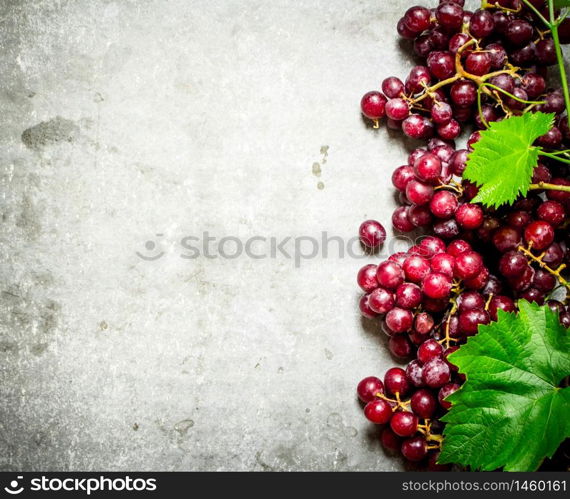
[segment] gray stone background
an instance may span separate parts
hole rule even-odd
[[[304,260],[299,268],[288,258],[181,259],[180,238],[208,231],[213,237],[320,236],[322,230],[349,240],[362,220],[371,217],[389,224],[394,202],[389,177],[411,146],[385,129],[367,130],[359,114],[359,98],[389,74],[404,76],[412,61],[400,48],[395,23],[410,2],[349,0],[266,1],[258,0],[80,0],[0,1],[1,234],[0,353],[0,466],[1,470],[399,470],[402,463],[385,455],[355,398],[355,385],[364,375],[382,374],[394,361],[384,348],[385,337],[358,317],[355,275],[363,259],[331,255]],[[154,262],[138,257],[162,253]],[[386,251],[397,242],[390,233]]]

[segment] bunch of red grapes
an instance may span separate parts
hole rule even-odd
[[[394,169],[392,183],[399,192],[400,205],[391,218],[395,230],[425,235],[405,253],[395,253],[382,263],[365,265],[358,273],[357,282],[364,293],[358,303],[363,317],[381,320],[392,355],[410,361],[405,368],[390,368],[382,380],[372,375],[360,381],[357,391],[367,418],[382,427],[380,439],[386,450],[401,453],[407,461],[424,463],[431,470],[448,469],[436,463],[441,445],[443,424],[438,420],[451,406],[446,397],[461,387],[464,379],[447,357],[471,336],[477,334],[478,326],[497,320],[497,310],[515,312],[517,298],[545,304],[558,312],[561,324],[570,328],[570,309],[567,298],[570,285],[563,272],[570,261],[569,217],[570,191],[535,189],[511,205],[492,210],[472,202],[479,188],[461,178],[471,149],[489,123],[527,112],[542,111],[556,113],[556,125],[536,143],[553,152],[570,146],[570,134],[562,90],[547,88],[547,67],[557,62],[553,41],[533,12],[518,0],[499,0],[492,6],[472,12],[465,10],[463,0],[441,1],[435,9],[411,6],[396,27],[400,36],[413,41],[413,52],[426,64],[415,66],[404,81],[392,75],[382,82],[381,90],[366,93],[361,102],[362,113],[377,128],[384,117],[388,126],[426,144],[411,151],[406,164]],[[535,166],[532,183],[570,186],[568,166],[547,158]],[[378,248],[386,238],[385,228],[376,220],[366,220],[360,227],[360,240],[367,248]],[[472,131],[465,148],[456,150],[454,140],[465,130]],[[570,21],[564,21],[560,27],[561,42],[570,42]],[[531,2],[538,10],[544,9],[544,0]]]

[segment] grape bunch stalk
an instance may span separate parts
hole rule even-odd
[[[357,274],[357,283],[363,292],[358,305],[364,318],[381,321],[390,351],[396,358],[410,360],[405,368],[390,368],[382,379],[369,375],[358,384],[357,392],[368,420],[382,427],[380,441],[386,450],[402,454],[406,460],[423,464],[433,471],[450,468],[437,462],[443,439],[441,417],[451,406],[445,398],[460,388],[465,379],[447,358],[483,325],[497,320],[497,311],[516,312],[518,299],[549,305],[566,328],[570,327],[570,278],[566,269],[570,262],[570,129],[568,119],[570,97],[561,59],[560,43],[570,43],[570,20],[554,8],[552,0],[483,0],[480,10],[466,11],[463,0],[443,0],[433,9],[413,5],[398,22],[397,33],[406,40],[421,63],[413,67],[405,79],[388,75],[377,89],[363,95],[360,110],[373,129],[385,118],[386,126],[424,143],[411,151],[405,163],[393,171],[392,182],[399,195],[399,204],[392,216],[393,227],[400,232],[421,234],[416,245],[379,263],[365,265]],[[532,182],[527,193],[510,205],[491,208],[474,201],[480,188],[463,177],[470,153],[491,123],[538,111],[555,115],[554,125],[535,141],[542,153],[532,172]],[[359,230],[361,244],[375,250],[386,240],[386,230],[377,220],[365,220]],[[548,68],[560,67],[560,88],[549,87]],[[465,148],[456,148],[455,141],[464,132],[469,133]]]

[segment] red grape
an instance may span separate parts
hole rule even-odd
[[[437,273],[430,273],[422,280],[422,292],[427,296],[434,299],[440,299],[449,297],[452,286],[452,279],[448,275]]]
[[[378,287],[378,283],[376,279],[376,265],[368,264],[361,268],[358,273],[357,278],[357,282],[361,289],[367,293],[372,291]]]
[[[424,437],[419,436],[413,438],[407,439],[402,442],[401,451],[403,456],[408,460],[412,462],[420,461],[426,457],[428,450],[426,441]]]
[[[371,292],[368,296],[368,305],[370,309],[378,314],[385,314],[393,309],[395,304],[394,295],[389,291],[381,287],[378,287]]]
[[[399,287],[403,282],[405,277],[403,269],[398,263],[389,260],[384,262],[377,266],[376,278],[379,284],[386,289],[393,290]]]
[[[401,411],[393,414],[392,418],[390,420],[390,426],[393,432],[397,435],[403,437],[407,437],[413,435],[417,430],[418,422],[418,418],[411,412],[405,411]]]
[[[456,383],[449,383],[440,388],[438,395],[438,400],[440,405],[445,409],[449,409],[452,404],[444,399],[460,388],[460,385]]]
[[[377,91],[370,91],[363,96],[361,102],[361,110],[363,115],[370,119],[375,120],[382,118],[385,114],[385,108],[387,100],[385,96],[381,93]]]
[[[438,388],[449,382],[451,378],[451,373],[450,368],[446,362],[439,358],[434,358],[423,365],[423,382],[431,388]]]
[[[378,222],[374,220],[367,220],[360,225],[359,231],[359,235],[361,243],[366,246],[372,248],[376,248],[384,242],[386,238],[386,232],[383,226]]]
[[[400,368],[395,367],[388,370],[385,375],[384,380],[384,384],[386,391],[390,394],[394,395],[397,393],[401,396],[406,395],[410,388],[410,386],[406,376],[406,372]]]
[[[540,220],[532,222],[525,228],[524,235],[525,241],[530,244],[532,244],[532,248],[539,251],[543,250],[550,246],[554,240],[554,229],[548,222]]]
[[[360,400],[365,403],[371,402],[371,401],[376,399],[376,393],[384,394],[383,384],[382,381],[378,378],[374,376],[368,376],[360,381],[357,387],[357,393]]]
[[[389,422],[392,417],[392,409],[388,402],[384,401],[386,400],[379,399],[368,402],[364,409],[364,413],[366,418],[370,421],[376,424],[384,424]]]

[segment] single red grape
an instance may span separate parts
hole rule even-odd
[[[376,393],[384,394],[384,389],[382,381],[378,378],[374,376],[369,376],[362,379],[359,383],[357,387],[357,394],[360,400],[365,403],[371,402],[371,401],[376,399]]]

